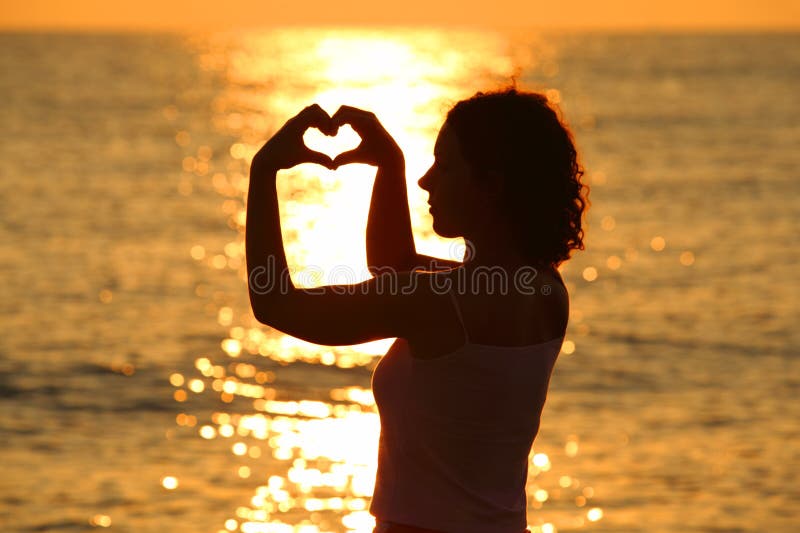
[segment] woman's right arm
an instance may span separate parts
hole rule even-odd
[[[366,251],[368,268],[375,273],[390,270],[400,272],[422,269],[431,271],[444,270],[458,266],[459,262],[431,257],[417,253],[411,226],[404,157],[400,148],[374,115],[370,112],[343,105],[332,118],[336,125],[350,124],[363,140],[355,150],[341,154],[334,159],[334,166],[356,162],[374,165],[378,167],[372,193],[366,233]]]
[[[417,267],[416,251],[411,224],[405,172],[405,163],[402,156],[394,161],[382,163],[378,168],[374,182],[370,205],[366,233],[366,254],[368,267],[371,271],[390,268],[399,271],[409,271]]]
[[[378,167],[373,189],[369,212],[366,235],[367,264],[370,270],[393,269],[397,271],[410,271],[418,268],[430,271],[446,270],[458,266],[459,262],[431,257],[417,253],[411,226],[404,161],[401,156],[399,161],[384,164]]]

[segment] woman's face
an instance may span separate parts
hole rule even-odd
[[[463,236],[470,231],[481,218],[480,213],[486,209],[485,195],[473,178],[472,169],[463,156],[459,142],[454,131],[445,123],[441,128],[434,147],[434,163],[418,182],[419,186],[430,194],[428,201],[433,219],[433,229],[439,235],[450,238]]]

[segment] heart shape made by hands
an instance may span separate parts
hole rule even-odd
[[[344,124],[332,135],[327,135],[318,129],[313,127],[308,129],[304,132],[303,139],[306,146],[310,149],[328,155],[332,160],[339,154],[356,148],[361,142],[361,138],[350,125]]]

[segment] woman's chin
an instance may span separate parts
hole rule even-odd
[[[439,222],[434,218],[433,227],[434,232],[441,237],[446,238],[457,238],[462,236],[464,232],[459,232],[454,228],[443,223]]]

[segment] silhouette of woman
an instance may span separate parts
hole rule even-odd
[[[375,533],[521,533],[527,530],[525,489],[531,448],[538,429],[552,370],[564,339],[569,313],[568,293],[556,267],[583,245],[582,216],[589,200],[571,134],[542,94],[509,89],[477,94],[456,104],[449,112],[436,140],[434,163],[418,183],[428,194],[434,230],[443,237],[464,237],[468,249],[463,263],[417,254],[411,229],[402,151],[372,113],[344,105],[331,117],[317,105],[309,106],[285,124],[254,157],[251,167],[246,226],[246,248],[250,300],[255,317],[261,322],[304,340],[323,345],[349,345],[390,337],[398,338],[376,367],[371,380],[381,420],[377,478],[370,511],[376,518]],[[283,248],[275,183],[277,171],[308,161],[332,168],[353,162],[378,166],[367,226],[367,260],[374,277],[355,285],[333,285],[307,290],[292,285]],[[305,146],[301,136],[312,126],[331,136],[346,123],[362,137],[361,145],[332,159]]]

